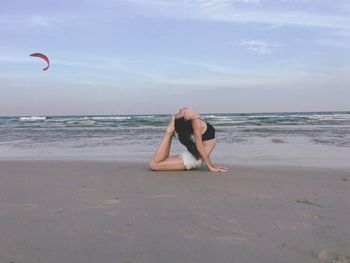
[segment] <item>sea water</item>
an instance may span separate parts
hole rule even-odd
[[[0,117],[0,159],[78,159],[82,158],[93,159],[143,159],[150,158],[162,140],[170,115],[160,114],[148,114],[146,115],[46,116],[6,116]],[[200,115],[215,127],[216,131],[217,146],[213,154],[220,160],[228,162],[267,162],[271,161],[283,164],[291,163],[305,165],[310,164],[321,165],[325,162],[334,166],[350,164],[350,112],[285,112],[283,113],[204,113]],[[172,154],[179,154],[184,148],[175,137],[172,143]]]

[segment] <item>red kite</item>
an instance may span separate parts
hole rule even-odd
[[[48,57],[46,55],[39,53],[34,53],[29,56],[36,57],[37,57],[41,58],[47,62],[47,67],[43,69],[43,71],[47,70],[49,67],[50,63]]]

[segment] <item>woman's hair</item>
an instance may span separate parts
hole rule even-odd
[[[182,118],[175,119],[175,129],[178,136],[179,141],[186,147],[189,152],[190,152],[199,160],[200,156],[193,138],[193,131],[192,124],[191,120],[185,120],[182,116]]]

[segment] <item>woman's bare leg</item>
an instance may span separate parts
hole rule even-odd
[[[163,140],[153,156],[149,164],[150,169],[153,170],[184,170],[185,167],[184,167],[182,159],[178,156],[173,156],[169,157],[172,138],[174,133],[175,128],[174,127],[175,118],[176,117],[172,116],[165,133],[163,139]]]
[[[168,157],[169,157],[170,150],[172,138],[172,133],[170,133],[166,132],[164,135],[163,140],[153,156],[152,159],[155,162],[159,162],[164,160]]]

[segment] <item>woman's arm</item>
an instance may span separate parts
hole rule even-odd
[[[226,171],[223,169],[214,167],[214,166],[211,161],[211,159],[205,148],[203,144],[202,137],[201,123],[199,119],[196,119],[192,120],[192,125],[194,133],[196,144],[197,149],[201,156],[203,160],[207,166],[210,172],[211,171]]]

